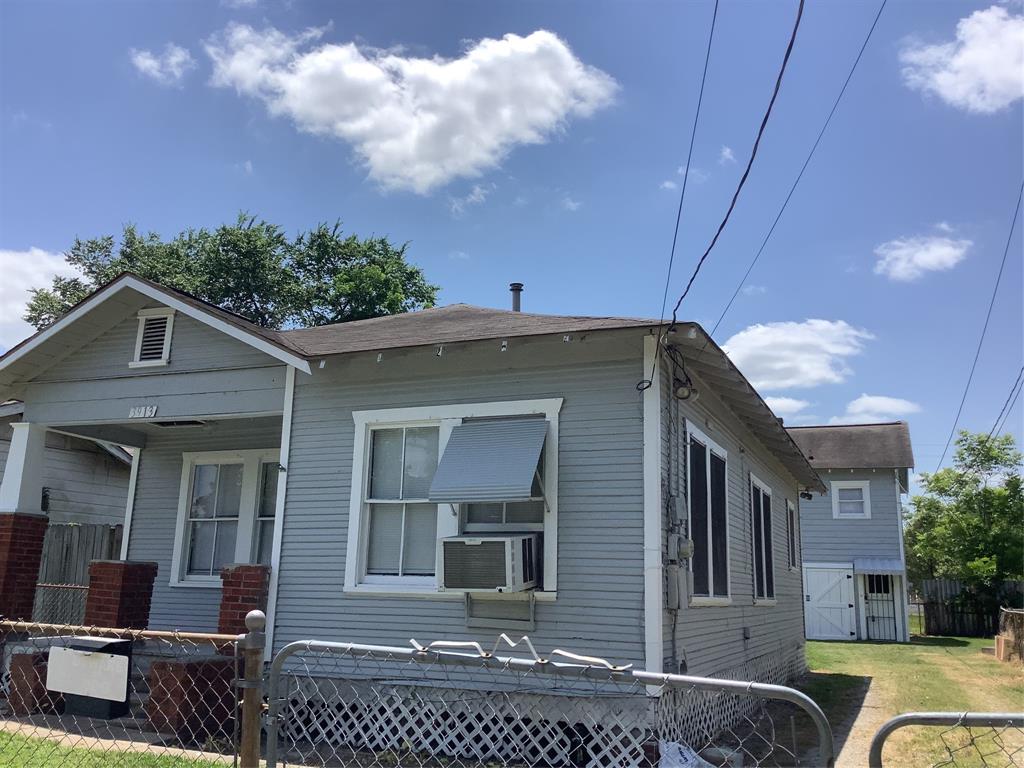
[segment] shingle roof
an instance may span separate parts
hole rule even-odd
[[[303,329],[281,331],[276,334],[282,341],[310,357],[404,347],[561,333],[581,333],[587,331],[658,326],[660,321],[631,318],[543,315],[479,307],[466,304],[455,305],[375,318]]]
[[[865,468],[913,468],[914,462],[908,424],[902,421],[883,423],[825,426],[792,427],[787,430],[815,469],[834,468],[852,469]]]

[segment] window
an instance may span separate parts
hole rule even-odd
[[[798,541],[798,520],[795,506],[791,501],[786,499],[787,517],[788,562],[790,569],[798,570],[799,564]]]
[[[276,510],[276,494],[278,467],[278,450],[268,449],[183,454],[183,460],[177,529],[172,560],[171,585],[220,585],[220,570],[229,564],[251,562],[270,563]]]
[[[870,594],[890,594],[891,590],[891,583],[890,576],[882,574],[868,574],[866,577],[868,582],[867,591]]]
[[[174,317],[174,310],[162,307],[142,310],[138,313],[139,322],[133,361],[129,362],[129,367],[143,367],[165,365],[169,362],[169,356]]]
[[[870,519],[871,515],[870,504],[870,481],[865,480],[859,481],[831,481],[831,491],[833,514],[833,519]]]
[[[690,563],[693,576],[693,603],[717,604],[730,601],[729,573],[729,553],[727,507],[727,453],[688,421],[688,456],[689,534],[695,548]]]
[[[434,577],[435,571],[437,528],[437,505],[429,503],[428,494],[438,460],[439,426],[419,426],[373,429],[371,433],[369,472],[365,503],[368,521],[366,563],[367,581],[373,581],[375,576],[392,577]]]
[[[752,560],[754,573],[754,601],[775,600],[774,584],[774,576],[772,510],[771,489],[751,473],[752,540],[753,544]]]
[[[445,598],[462,598],[460,593],[439,591],[437,573],[439,540],[466,532],[535,531],[543,534],[545,591],[554,592],[557,543],[557,419],[562,399],[550,399],[387,409],[354,412],[355,440],[344,590],[358,592],[415,594]],[[540,450],[531,454],[524,446]]]

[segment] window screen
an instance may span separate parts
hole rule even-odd
[[[797,525],[798,523],[795,506],[787,500],[787,523],[788,551],[789,567],[796,568],[799,562],[798,553]]]
[[[775,598],[774,583],[772,500],[770,491],[751,479],[752,560],[754,568],[754,595],[756,599],[771,599]]]
[[[694,544],[694,549],[691,565],[693,576],[693,593],[697,596],[707,596],[711,594],[709,589],[710,581],[709,571],[710,555],[709,549],[707,451],[704,445],[691,437],[689,457],[690,519],[690,536]]]
[[[690,537],[694,544],[694,552],[691,562],[693,577],[693,595],[699,597],[729,597],[727,498],[727,463],[725,457],[707,445],[696,435],[691,434],[689,442],[689,458],[688,477],[690,516]]]

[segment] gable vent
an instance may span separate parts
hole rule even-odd
[[[156,316],[145,318],[138,358],[140,361],[161,360],[164,356],[164,349],[168,328],[168,316]]]

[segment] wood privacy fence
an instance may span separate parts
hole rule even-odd
[[[912,602],[923,605],[923,630],[926,635],[949,635],[971,637],[992,637],[999,633],[1000,606],[1019,607],[1024,596],[1024,581],[1004,581],[996,591],[995,595],[979,593],[956,579],[925,579],[911,586]]]
[[[48,525],[44,542],[32,617],[35,622],[76,624],[81,622],[84,615],[88,578],[89,563],[94,560],[118,559],[123,527],[100,524],[54,524]]]

